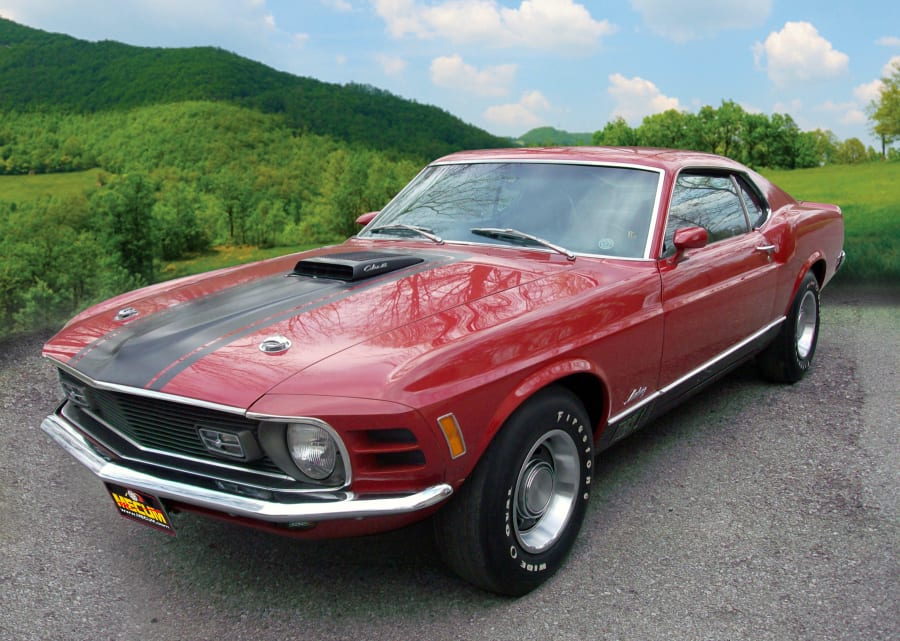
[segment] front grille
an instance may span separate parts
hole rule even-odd
[[[203,444],[197,428],[205,428],[236,432],[248,430],[256,435],[258,422],[233,414],[164,400],[87,387],[85,395],[89,404],[87,409],[122,436],[143,448],[199,459],[220,462],[224,459],[212,455]],[[230,464],[237,464],[250,470],[284,474],[267,456],[255,461],[243,462],[227,459]],[[64,387],[76,385],[84,390],[84,385],[65,374],[61,374]]]

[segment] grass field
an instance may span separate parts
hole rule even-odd
[[[285,247],[276,247],[263,249],[252,246],[219,246],[204,254],[187,259],[169,262],[162,265],[160,271],[160,280],[166,280],[195,274],[235,265],[271,258],[309,249],[319,246],[319,244],[310,244]]]
[[[838,204],[842,208],[845,219],[845,249],[848,259],[838,278],[844,281],[900,283],[900,162],[876,162],[857,165],[837,165],[811,169],[784,171],[765,171],[765,176],[797,198],[803,200]]]
[[[94,169],[77,172],[16,176],[0,176],[0,200],[15,202],[31,200],[50,195],[59,196],[77,196],[97,185],[97,174],[103,170]]]

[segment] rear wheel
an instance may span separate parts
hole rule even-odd
[[[805,275],[788,315],[779,333],[773,341],[758,357],[759,369],[767,379],[777,382],[793,383],[799,381],[810,367],[816,349],[819,327],[819,288],[815,275],[809,272]]]
[[[435,531],[438,550],[448,566],[463,578],[484,589],[507,595],[522,595],[539,586],[561,566],[579,531],[588,500],[593,466],[593,438],[588,417],[580,401],[568,390],[555,387],[541,391],[510,417],[470,476],[450,503],[435,515]]]

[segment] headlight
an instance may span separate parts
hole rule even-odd
[[[337,444],[329,432],[321,427],[309,424],[296,423],[288,425],[286,435],[288,451],[291,458],[298,468],[307,476],[316,480],[323,480],[329,477],[334,471],[339,456]]]

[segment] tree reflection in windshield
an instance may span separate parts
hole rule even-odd
[[[637,258],[644,256],[661,173],[653,170],[614,166],[558,163],[502,162],[436,165],[428,167],[383,210],[372,225],[361,233],[361,237],[375,237],[371,229],[402,225],[410,225],[430,230],[448,242],[508,244],[503,238],[486,238],[472,233],[471,229],[486,228],[512,229],[535,236],[575,252]],[[377,237],[386,236],[384,228]]]

